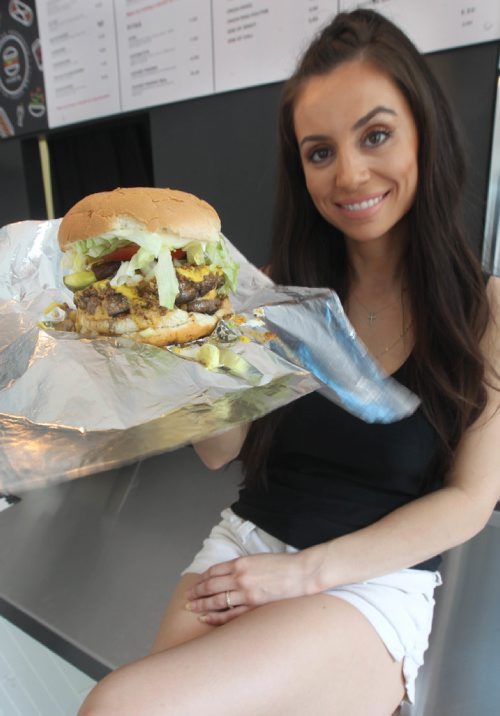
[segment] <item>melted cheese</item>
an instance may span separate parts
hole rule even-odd
[[[217,298],[217,293],[216,289],[212,289],[212,290],[208,292],[208,293],[201,297],[204,300],[212,300],[216,298]]]
[[[138,300],[138,295],[137,290],[133,287],[124,284],[122,285],[113,286],[114,291],[123,295],[130,301],[128,302],[133,302]]]
[[[197,283],[202,281],[208,274],[213,273],[221,273],[221,269],[218,268],[214,270],[207,266],[184,266],[180,267],[176,267],[176,272],[181,276],[193,282]]]

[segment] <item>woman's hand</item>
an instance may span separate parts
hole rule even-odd
[[[200,620],[211,625],[221,625],[254,608],[273,601],[300,596],[317,592],[314,578],[315,566],[303,558],[304,551],[292,554],[261,554],[242,557],[213,566],[200,576],[199,580],[187,593],[186,609],[199,615]]]

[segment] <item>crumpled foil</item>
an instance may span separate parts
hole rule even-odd
[[[223,370],[209,370],[192,358],[199,346],[187,346],[180,351],[158,348],[121,338],[86,339],[69,332],[46,330],[38,325],[50,302],[73,302],[62,280],[57,232],[60,221],[19,222],[0,229],[0,491],[9,492],[88,475],[186,445],[261,416],[317,389],[352,413],[368,422],[389,422],[405,418],[419,406],[418,398],[380,370],[352,329],[335,294],[331,290],[277,286],[251,264],[228,241],[228,247],[240,265],[238,290],[231,300],[239,321],[229,325],[230,341],[226,347],[240,356],[249,370],[242,375]]]

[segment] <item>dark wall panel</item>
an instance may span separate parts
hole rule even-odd
[[[155,185],[187,190],[211,202],[220,214],[224,234],[255,264],[265,263],[269,246],[275,187],[276,138],[276,116],[281,84],[274,84],[168,105],[151,111],[150,119]]]
[[[149,131],[149,117],[147,112],[68,128],[54,133],[49,137],[49,147],[51,159],[54,211],[56,216],[62,216],[81,198],[92,193],[111,190],[117,187],[149,186],[154,184],[151,155],[151,143]]]
[[[428,63],[443,87],[452,106],[464,141],[468,163],[468,177],[465,199],[465,212],[466,226],[470,240],[479,256],[482,247],[493,124],[496,93],[499,43],[490,43],[461,48],[428,55]]]
[[[10,223],[31,218],[30,213],[22,153],[21,140],[13,139],[0,142],[0,227]]]

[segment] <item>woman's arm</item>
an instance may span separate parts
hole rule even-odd
[[[243,423],[221,434],[193,444],[195,450],[202,461],[210,469],[218,469],[238,457],[249,428],[249,423]]]
[[[339,584],[362,580],[416,564],[468,540],[485,526],[500,496],[500,392],[487,385],[488,400],[484,412],[466,432],[459,445],[452,469],[443,488],[394,511],[373,525],[325,544],[306,550],[303,554],[305,560],[311,560],[311,566],[316,563],[317,583],[316,587],[320,590]],[[487,290],[492,318],[481,344],[487,365],[487,381],[499,388],[498,379],[488,368],[490,364],[500,371],[500,279],[491,278]]]

